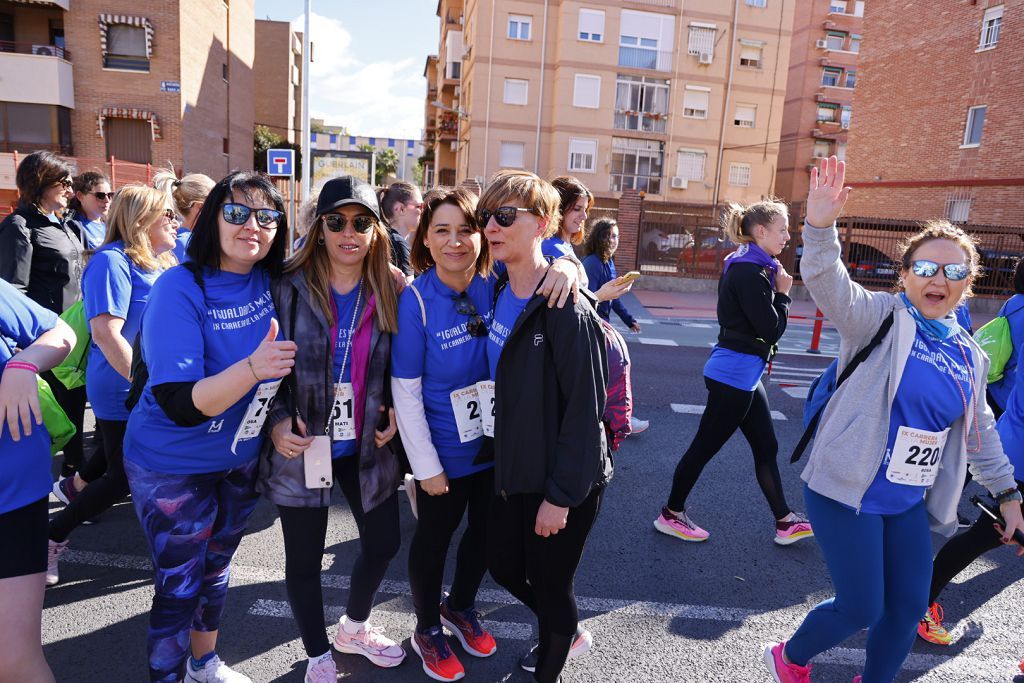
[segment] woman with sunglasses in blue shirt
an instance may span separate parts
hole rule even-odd
[[[804,237],[801,275],[816,303],[840,332],[840,371],[879,333],[880,342],[826,403],[803,476],[808,513],[837,594],[813,608],[788,642],[766,644],[762,658],[776,683],[801,683],[811,680],[811,659],[867,628],[866,664],[856,683],[891,683],[913,645],[917,624],[927,607],[932,564],[931,530],[950,537],[957,529],[957,509],[967,468],[998,499],[1006,524],[1003,543],[1024,526],[1013,468],[1005,453],[984,396],[989,358],[960,327],[952,311],[969,293],[979,267],[979,256],[970,235],[944,221],[932,222],[907,240],[900,258],[900,293],[870,292],[852,281],[843,262],[835,223],[851,190],[844,186],[845,164],[833,156],[811,171]]]
[[[150,680],[207,683],[247,683],[251,679],[230,669],[214,652],[227,592],[231,562],[258,499],[254,485],[268,404],[294,364],[296,344],[278,340],[278,324],[270,289],[270,277],[281,272],[288,234],[282,197],[268,177],[252,172],[234,172],[215,185],[201,210],[188,251],[190,263],[169,269],[154,283],[141,323],[141,349],[149,380],[130,416],[124,441],[124,464],[137,514],[150,547],[155,571],[155,590],[147,640]]]

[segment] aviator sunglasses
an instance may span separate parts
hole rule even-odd
[[[348,223],[347,217],[340,214],[326,214],[322,216],[324,224],[329,231],[336,233],[342,232]],[[368,232],[378,223],[376,217],[365,215],[361,215],[353,218],[352,223],[354,230],[360,234],[364,234]]]
[[[946,279],[952,281],[960,281],[965,279],[970,273],[970,266],[963,264],[938,264],[932,261],[924,260],[915,260],[911,265],[912,272],[919,277],[928,278],[934,277],[938,272],[941,267]]]
[[[482,209],[478,210],[477,215],[480,227],[485,229],[492,215],[494,217],[499,226],[506,228],[511,227],[516,219],[518,212],[532,212],[531,209],[511,206],[501,206],[494,210]]]
[[[456,311],[460,314],[469,316],[470,318],[467,324],[467,331],[474,337],[482,337],[488,335],[488,330],[485,321],[465,292],[454,298],[456,307]]]
[[[234,203],[227,203],[222,206],[222,213],[224,220],[233,225],[244,225],[248,220],[251,214],[255,213],[256,222],[261,229],[275,229],[278,223],[283,216],[283,212],[271,209],[256,209],[242,204]]]

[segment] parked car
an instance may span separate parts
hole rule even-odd
[[[673,233],[670,226],[650,228],[642,232],[640,244],[640,252],[642,260],[649,263],[656,262],[675,262],[681,250],[690,245],[693,239],[691,235],[680,227]]]
[[[685,273],[712,275],[720,272],[721,263],[725,256],[736,248],[735,244],[724,237],[722,230],[718,227],[701,227],[696,229],[695,235],[691,235],[688,244],[679,251],[676,260],[678,272]]]

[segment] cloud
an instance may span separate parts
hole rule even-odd
[[[422,62],[409,58],[392,61],[385,59],[366,61],[359,59],[352,51],[352,37],[341,21],[313,13],[311,23],[311,39],[314,44],[310,83],[310,109],[313,118],[323,118],[327,125],[345,126],[351,134],[365,136],[419,139],[423,128],[425,83],[422,74]],[[302,31],[305,17],[301,15],[291,22],[293,30]]]

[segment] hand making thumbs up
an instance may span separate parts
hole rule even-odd
[[[258,347],[248,358],[248,362],[255,378],[260,381],[281,378],[290,373],[293,366],[297,345],[291,341],[277,341],[279,330],[279,322],[272,317],[267,336]]]

